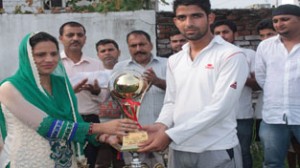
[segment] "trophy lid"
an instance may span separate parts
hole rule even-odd
[[[113,74],[112,77],[109,82],[109,88],[112,96],[122,99],[133,99],[138,97],[142,95],[142,94],[145,90],[147,85],[147,82],[143,79],[141,74],[139,72],[131,70],[126,70],[124,71],[118,71]]]

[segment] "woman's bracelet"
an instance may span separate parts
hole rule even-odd
[[[93,127],[94,123],[91,123],[88,131],[88,134],[91,135],[93,134]]]

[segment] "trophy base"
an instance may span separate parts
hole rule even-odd
[[[135,152],[139,149],[138,144],[147,140],[148,140],[148,135],[146,131],[137,131],[135,132],[129,132],[128,135],[123,137],[122,141],[122,145],[118,144],[111,145],[113,146],[113,147],[119,151],[122,151]]]
[[[132,145],[128,146],[122,146],[120,150],[126,152],[126,151],[130,152],[134,152],[138,150],[140,148],[136,145]]]
[[[147,140],[148,140],[148,135],[146,131],[137,131],[135,132],[129,132],[128,135],[123,137],[123,142],[121,150],[124,151],[137,151],[139,147],[138,148],[138,144]]]

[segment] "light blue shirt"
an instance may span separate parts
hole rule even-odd
[[[139,110],[138,120],[141,125],[147,125],[152,124],[155,122],[159,115],[163,104],[165,93],[165,91],[153,85],[152,85],[149,90],[145,95],[141,103],[140,112]],[[159,57],[153,56],[152,57],[150,61],[145,67],[139,64],[132,59],[130,59],[120,62],[116,64],[113,70],[113,72],[125,70],[126,69],[133,70],[137,71],[142,74],[146,69],[151,68],[153,69],[158,78],[165,80],[166,78],[166,70],[167,60],[168,59]]]

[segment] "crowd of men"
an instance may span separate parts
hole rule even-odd
[[[295,5],[282,5],[274,9],[272,13],[272,18],[267,18],[258,23],[257,32],[262,40],[256,51],[235,45],[235,39],[238,35],[236,24],[229,20],[216,20],[212,12],[209,0],[175,0],[173,4],[174,22],[178,30],[172,33],[170,37],[170,45],[173,53],[161,56],[152,53],[153,43],[149,34],[142,30],[134,30],[128,33],[126,40],[131,58],[123,61],[117,61],[122,54],[116,41],[112,39],[101,39],[95,45],[98,59],[86,55],[81,51],[86,41],[86,29],[82,24],[74,21],[65,23],[59,28],[59,39],[64,48],[60,55],[69,78],[73,78],[80,73],[102,71],[109,75],[129,69],[141,73],[143,77],[151,86],[143,98],[137,120],[148,134],[148,140],[139,144],[139,157],[142,163],[150,167],[191,168],[211,168],[215,167],[230,168],[253,168],[253,162],[250,149],[253,139],[254,123],[256,123],[256,130],[263,147],[263,166],[267,168],[284,168],[287,155],[290,167],[294,167],[300,139],[300,7]],[[122,110],[110,95],[107,87],[102,87],[97,79],[91,82],[87,78],[72,85],[78,101],[78,110],[84,121],[94,123],[105,122],[122,117]],[[100,147],[88,143],[84,151],[90,167],[106,168],[111,167],[120,168],[131,163],[131,155],[127,152],[120,152],[111,146],[113,137],[105,137]],[[252,97],[252,92],[259,92],[258,100],[254,109]],[[163,150],[168,149],[168,164],[165,163]]]

